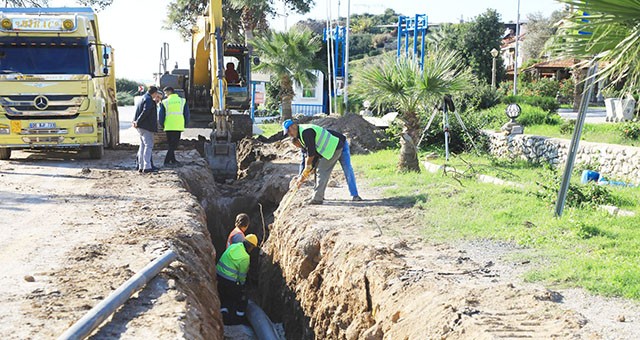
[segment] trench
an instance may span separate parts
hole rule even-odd
[[[250,217],[251,221],[247,234],[256,234],[261,244],[268,240],[270,227],[274,222],[274,214],[288,190],[290,180],[297,171],[297,165],[285,164],[273,164],[269,162],[254,161],[251,165],[251,174],[230,184],[216,182],[206,166],[184,168],[178,171],[188,191],[196,197],[205,211],[208,231],[213,245],[216,251],[216,262],[224,252],[227,236],[233,228],[236,215],[240,213],[247,213]],[[309,322],[297,300],[295,293],[288,289],[279,266],[273,264],[269,255],[256,248],[251,255],[251,263],[247,283],[247,297],[257,303],[265,312],[274,324],[282,324],[287,339],[314,339],[313,332],[308,326]],[[210,265],[215,266],[211,258]]]

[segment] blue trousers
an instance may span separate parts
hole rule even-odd
[[[343,170],[350,194],[352,197],[359,196],[357,188],[355,174],[351,163],[349,143],[345,140],[345,144],[342,150],[342,155],[339,161]]]
[[[343,170],[350,194],[352,197],[359,196],[356,181],[355,174],[351,163],[349,143],[345,141],[345,144],[342,150],[342,153],[339,161]],[[302,156],[302,161],[299,168],[299,175],[301,175],[306,163],[306,155],[303,151]]]

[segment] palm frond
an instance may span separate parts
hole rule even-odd
[[[576,12],[569,15],[561,24],[558,35],[552,44],[552,48],[556,55],[587,59],[596,58],[603,66],[597,75],[599,80],[611,80],[615,82],[626,79],[628,91],[637,91],[640,85],[640,0],[558,0],[566,4],[575,6]]]

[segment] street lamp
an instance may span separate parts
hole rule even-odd
[[[490,53],[493,59],[492,74],[492,78],[491,87],[495,89],[497,85],[496,84],[496,71],[497,73],[496,66],[496,58],[498,57],[499,53],[499,51],[494,48],[490,51]]]
[[[520,116],[522,110],[520,106],[514,103],[509,105],[505,110],[505,115],[511,120],[502,127],[502,131],[506,132],[510,135],[523,134],[524,128],[520,124],[516,122],[516,118]]]

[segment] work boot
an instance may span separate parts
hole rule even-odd
[[[363,199],[359,196],[353,196],[352,201],[363,201]]]

